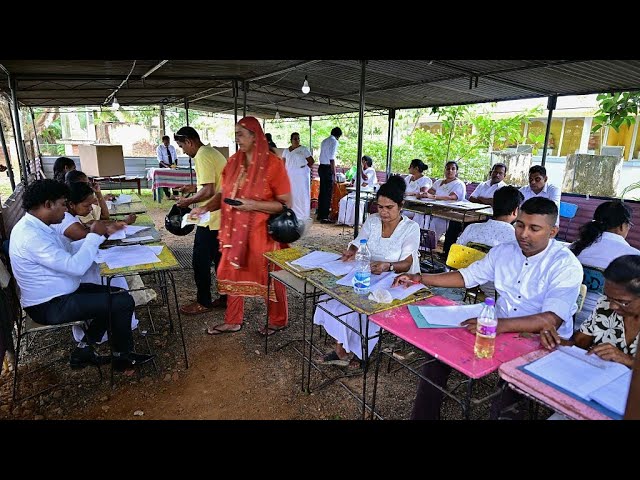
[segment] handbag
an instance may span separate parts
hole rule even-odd
[[[279,213],[270,215],[267,225],[269,235],[276,241],[282,243],[290,243],[294,242],[300,238],[302,233],[302,227],[299,222],[294,211],[283,204],[283,210]]]

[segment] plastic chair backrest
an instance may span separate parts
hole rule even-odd
[[[467,267],[476,261],[480,260],[486,256],[486,253],[480,251],[469,247],[457,244],[453,244],[450,249],[447,259],[446,264],[448,267],[458,269]]]
[[[574,317],[579,313],[580,313],[584,305],[585,300],[587,292],[587,287],[585,284],[581,284],[579,294],[577,298],[576,305],[577,303],[577,309],[575,313],[574,312]]]
[[[486,253],[488,253],[492,247],[488,245],[475,242],[468,242],[466,246],[480,251]]]
[[[435,231],[431,230],[421,230],[421,236],[420,247],[425,248],[430,250],[435,249],[437,245],[437,241]]]
[[[583,266],[583,270],[584,274],[582,283],[586,286],[588,292],[595,292],[603,294],[603,290],[605,281],[603,273],[603,270],[593,267]]]
[[[570,203],[564,202],[560,202],[560,206],[559,213],[560,217],[568,218],[570,219],[574,218],[578,209],[578,205]]]

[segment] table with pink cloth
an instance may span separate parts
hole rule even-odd
[[[475,357],[473,349],[476,335],[470,333],[464,328],[418,328],[406,305],[372,315],[370,319],[384,330],[391,333],[448,365],[469,378],[465,396],[461,399],[449,392],[444,392],[461,405],[468,419],[471,403],[475,405],[487,401],[488,397],[477,400],[471,398],[473,382],[494,372],[504,363],[541,348],[538,335],[525,336],[515,333],[502,333],[497,335],[494,356],[490,359],[479,359]],[[413,304],[423,306],[438,306],[454,305],[458,303],[441,296],[437,295]],[[379,355],[375,375],[374,386],[377,379],[380,359]],[[437,318],[433,323],[437,323]]]

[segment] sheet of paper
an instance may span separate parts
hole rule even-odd
[[[567,354],[561,350],[557,350],[525,366],[524,369],[555,385],[589,401],[591,393],[614,380],[629,370],[622,364],[612,362],[606,362],[606,368],[601,368],[585,361],[577,356]],[[583,350],[585,356],[587,351]]]
[[[189,224],[194,224],[200,226],[205,226],[209,224],[211,212],[206,212],[198,216],[197,219],[192,218],[190,213],[185,214],[182,219],[181,228],[183,228]]]
[[[108,210],[112,210],[114,205],[114,202],[112,201],[106,200],[105,203],[108,209]]]
[[[156,263],[162,261],[148,247],[136,245],[130,246],[118,246],[107,249],[100,250],[95,261],[99,263],[105,262],[110,269],[132,266],[151,263]]]
[[[308,269],[321,268],[324,264],[338,259],[342,256],[340,254],[328,252],[320,251],[314,251],[304,256],[290,262],[290,264],[303,269]]]
[[[126,236],[126,229],[121,229],[109,235],[109,236],[108,240],[122,240],[127,237]]]
[[[146,230],[152,228],[149,226],[139,226],[127,225],[124,230],[126,235],[127,236],[131,236],[141,231]]]
[[[371,274],[370,285],[370,290],[372,291],[378,287],[378,283],[391,275],[392,278],[396,276],[391,272],[385,272],[379,275]],[[355,271],[352,271],[344,277],[337,281],[336,284],[347,286],[352,286],[352,280],[355,274]]]
[[[115,201],[114,200],[115,205],[119,205],[129,203],[131,203],[132,199],[131,195],[125,194],[121,194],[119,195],[118,195]]]
[[[610,410],[624,416],[631,379],[631,370],[628,370],[627,372],[621,375],[611,382],[597,389],[590,394],[591,399],[599,403]]]
[[[410,286],[406,288],[403,286],[397,286],[393,288],[391,286],[397,274],[387,276],[379,281],[376,285],[376,290],[381,288],[387,290],[391,295],[393,299],[397,299],[402,300],[414,293],[426,287],[421,283],[416,284]]]
[[[152,246],[147,246],[145,247],[149,249],[156,255],[160,255],[164,247],[163,245],[157,245]]]
[[[481,304],[465,305],[441,306],[419,306],[418,309],[425,319],[429,324],[440,325],[450,327],[459,327],[461,322],[468,319],[476,317],[480,314],[484,305],[480,303]]]
[[[427,321],[420,312],[419,307],[414,305],[408,305],[408,308],[411,315],[418,328],[453,328],[453,327],[446,325],[432,324]],[[459,326],[458,328],[463,328]]]
[[[336,276],[340,276],[345,275],[351,272],[355,266],[355,262],[345,262],[339,259],[323,264],[321,268]]]
[[[121,240],[122,243],[133,243],[145,241],[154,240],[154,236],[141,236],[139,237],[132,237],[126,238]]]

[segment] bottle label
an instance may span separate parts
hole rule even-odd
[[[369,287],[370,283],[370,273],[368,272],[356,272],[354,275],[354,286],[358,287],[359,288],[365,288]]]
[[[495,337],[497,332],[497,325],[484,325],[478,324],[476,328],[479,334],[484,336],[491,337]]]

